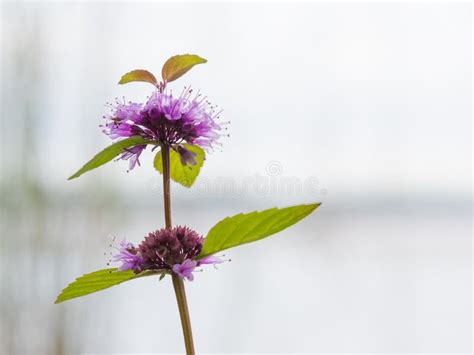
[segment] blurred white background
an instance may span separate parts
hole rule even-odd
[[[191,83],[224,109],[223,119],[231,121],[230,137],[222,140],[224,150],[210,155],[192,191],[173,185],[173,222],[190,225],[203,234],[222,217],[245,211],[321,200],[323,204],[314,215],[274,238],[227,252],[232,262],[199,274],[187,287],[197,353],[471,353],[472,325],[471,157],[472,144],[471,3],[334,3],[168,3],[53,3],[1,3],[1,137],[0,354],[97,354],[181,352],[184,346],[170,280],[142,279],[60,305],[52,305],[58,291],[80,274],[105,267],[110,234],[137,242],[148,232],[163,225],[159,175],[151,168],[152,154],[144,154],[141,167],[127,174],[127,162],[115,162],[69,182],[65,179],[110,141],[98,128],[107,109],[104,104],[118,96],[142,102],[152,87],[146,84],[115,85],[122,74],[134,68],[148,69],[159,75],[163,61],[177,53],[197,53],[210,61],[197,67],[171,86],[177,91]]]

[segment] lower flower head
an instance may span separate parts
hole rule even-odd
[[[182,263],[186,260],[195,258],[200,252],[202,248],[203,237],[196,232],[186,227],[177,226],[171,229],[161,229],[148,234],[138,247],[144,261],[144,267],[147,269],[172,269],[173,265]]]
[[[163,271],[175,274],[190,281],[194,279],[193,273],[196,267],[210,264],[215,265],[224,262],[224,260],[214,255],[209,255],[202,258],[198,258],[199,253],[201,252],[204,238],[193,230],[186,227],[178,226],[170,229],[162,229],[149,233],[141,243],[137,246],[125,241],[121,242],[117,253],[113,255],[112,261],[122,263],[118,268],[119,271],[132,270],[137,273],[148,270],[153,271]]]

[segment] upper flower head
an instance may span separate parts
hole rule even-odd
[[[212,149],[217,143],[224,125],[217,122],[220,112],[213,106],[199,93],[192,97],[193,89],[185,89],[179,97],[174,97],[171,93],[155,91],[145,104],[133,103],[123,103],[117,102],[112,109],[112,114],[106,117],[104,132],[113,139],[125,138],[137,135],[149,140],[174,147],[178,151],[180,142],[199,146],[205,149]],[[133,152],[128,151],[120,157],[124,159],[130,159],[130,170],[134,167],[144,147]],[[190,159],[185,157],[185,161]]]

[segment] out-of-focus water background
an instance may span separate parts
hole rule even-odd
[[[180,324],[170,281],[145,278],[57,306],[53,302],[58,292],[75,277],[106,266],[111,235],[137,242],[148,232],[163,225],[160,176],[152,169],[152,153],[143,154],[142,166],[127,174],[127,162],[114,162],[70,182],[65,179],[110,141],[98,128],[108,108],[104,104],[118,96],[142,102],[152,87],[144,84],[115,85],[122,74],[134,68],[148,69],[159,75],[163,61],[177,53],[196,53],[210,60],[171,85],[177,91],[190,83],[224,109],[223,119],[231,121],[230,138],[222,138],[222,150],[210,154],[193,190],[172,185],[174,223],[189,225],[204,234],[222,217],[246,211],[317,201],[324,202],[314,215],[276,237],[227,252],[232,262],[200,272],[187,288],[198,353],[431,353],[471,353],[472,330],[471,151],[472,147],[471,4],[436,3],[283,3],[277,4],[219,3],[1,3],[1,135],[0,354],[97,354],[183,352]]]

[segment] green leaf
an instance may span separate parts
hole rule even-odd
[[[139,81],[140,82],[148,82],[156,86],[158,82],[154,75],[150,72],[146,70],[138,69],[139,70],[134,70],[123,75],[120,80],[118,84],[124,84],[126,83]]]
[[[181,164],[180,154],[176,152],[172,149],[170,149],[170,175],[172,180],[188,188],[192,186],[196,179],[204,162],[205,158],[205,153],[199,146],[186,144],[182,144],[184,148],[196,154],[195,157],[196,165],[192,165],[188,164],[184,166]],[[162,174],[162,155],[160,150],[156,155],[154,161],[154,168]]]
[[[146,276],[156,275],[156,272],[143,272],[139,274],[135,274],[132,270],[122,271],[118,271],[114,268],[110,268],[96,271],[82,276],[78,278],[67,286],[57,297],[55,304],[60,303],[75,298],[83,296],[108,288],[130,280]]]
[[[149,144],[150,142],[139,136],[134,136],[115,143],[101,151],[90,160],[81,168],[74,174],[67,179],[70,180],[78,177],[85,173],[98,167],[110,161],[123,152],[128,148],[139,145]]]
[[[312,204],[308,205],[300,205],[280,209],[274,208],[258,212],[254,212],[232,216],[224,219],[211,228],[204,241],[202,250],[198,257],[201,258],[221,251],[226,249],[259,240],[279,232],[296,223],[313,212],[320,204]]]
[[[165,82],[170,82],[176,80],[188,71],[195,65],[208,62],[207,60],[196,55],[188,54],[183,55],[176,55],[168,59],[165,63],[162,68],[162,77]]]

